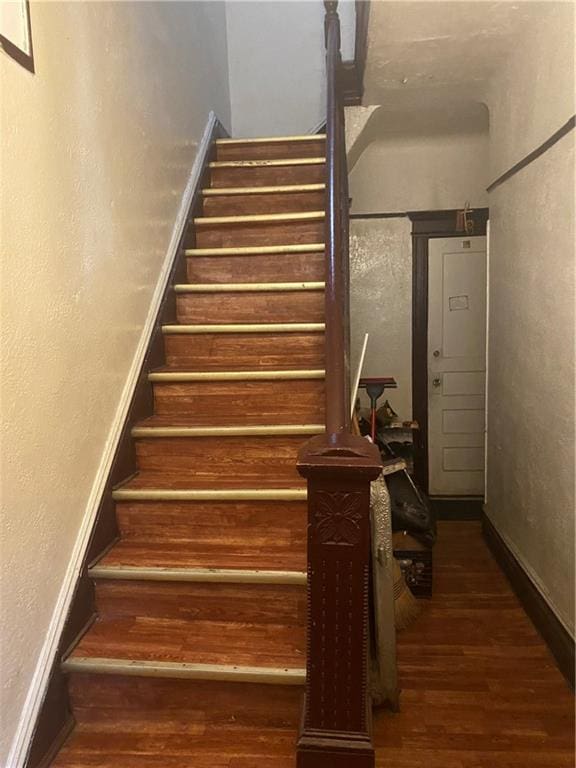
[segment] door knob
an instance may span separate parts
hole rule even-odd
[[[434,378],[432,382],[433,386],[435,387],[439,387],[441,384],[441,379],[439,378]]]
[[[434,350],[433,355],[436,359],[437,358],[440,356],[440,350]]]

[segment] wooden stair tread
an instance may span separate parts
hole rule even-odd
[[[325,156],[314,156],[316,157],[296,158],[251,159],[249,160],[234,160],[214,161],[209,164],[210,169],[225,168],[237,168],[239,169],[250,168],[298,166],[321,165],[325,164],[326,160]]]
[[[233,460],[224,466],[214,468],[207,477],[203,474],[197,472],[193,478],[189,478],[190,472],[178,469],[171,469],[169,462],[166,462],[166,469],[154,471],[141,471],[130,483],[130,488],[143,490],[161,488],[173,490],[202,490],[212,486],[222,490],[247,489],[253,488],[256,479],[260,489],[270,488],[276,490],[278,486],[278,480],[275,476],[269,477],[263,473],[260,477],[248,476],[247,478],[234,476],[235,467]],[[294,465],[294,477],[282,477],[283,486],[285,490],[306,488],[306,481],[297,474],[296,468]]]
[[[169,540],[147,542],[124,540],[119,541],[96,563],[100,567],[116,567],[127,566],[145,568],[205,568],[300,572],[305,571],[306,561],[305,542],[294,533],[294,543],[275,540],[275,528],[262,532],[255,536],[252,530],[243,535],[241,529],[234,531],[234,540],[204,541],[195,542],[190,540],[174,541]]]
[[[237,187],[205,188],[201,191],[204,196],[211,197],[249,195],[260,195],[315,192],[320,192],[325,190],[326,186],[323,182],[314,184],[294,184],[256,187]]]
[[[177,324],[167,324],[162,326],[162,333],[167,334],[214,334],[218,333],[231,334],[240,334],[249,333],[260,334],[265,333],[269,334],[276,333],[322,333],[326,330],[324,323],[305,323],[291,322],[289,323],[242,323],[220,324],[195,324],[191,325]]]
[[[109,619],[96,621],[69,655],[71,660],[82,658],[120,659],[137,661],[224,665],[260,668],[300,669],[305,666],[305,627],[265,624],[261,625],[211,621],[185,621],[158,619],[143,616],[132,619]]]
[[[177,710],[169,709],[165,712],[147,715],[105,710],[97,717],[89,710],[79,710],[78,725],[51,766],[55,768],[191,768],[294,768],[294,745],[297,734],[296,726],[288,724],[284,726],[237,726],[232,722],[207,722],[206,713],[202,709]]]
[[[322,368],[270,369],[234,369],[214,371],[195,371],[183,366],[179,367],[173,366],[161,366],[150,371],[149,379],[156,382],[185,381],[188,377],[190,381],[199,382],[204,381],[208,382],[215,381],[248,381],[269,380],[324,379],[325,372]]]
[[[251,426],[247,425],[243,426],[198,427],[194,420],[176,414],[172,416],[154,415],[141,420],[135,425],[134,430],[189,429],[196,433],[218,434],[225,437],[227,431],[231,434],[293,434],[312,435],[324,432],[325,428],[324,424],[304,424],[300,425],[288,424],[275,424]]]
[[[223,226],[230,226],[238,224],[243,224],[290,223],[296,223],[306,221],[316,221],[325,219],[325,212],[323,210],[305,212],[256,214],[242,215],[196,217],[193,221],[194,225],[201,227],[208,226],[212,227],[216,225]]]
[[[246,293],[263,292],[273,292],[314,291],[323,291],[326,284],[322,281],[300,281],[296,282],[276,282],[226,283],[217,284],[211,283],[204,284],[192,283],[174,284],[174,292],[178,294],[195,293],[199,294],[206,293],[210,294],[248,292]]]
[[[323,142],[326,138],[326,134],[321,133],[309,134],[302,134],[283,136],[247,137],[225,137],[217,139],[215,143],[217,146],[246,145],[268,143],[281,143],[288,142],[292,143],[314,141]]]

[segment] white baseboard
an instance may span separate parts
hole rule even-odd
[[[36,722],[48,684],[51,670],[90,539],[96,516],[107,481],[153,331],[161,303],[174,262],[178,254],[178,248],[196,187],[200,184],[203,165],[209,150],[213,133],[218,122],[214,112],[210,113],[181,201],[174,225],[171,238],[142,332],[111,428],[104,449],[101,462],[94,481],[81,526],[50,624],[35,670],[5,768],[23,768],[33,735]]]

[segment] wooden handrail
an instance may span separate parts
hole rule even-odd
[[[369,685],[370,583],[370,482],[381,473],[381,461],[377,448],[363,438],[351,434],[350,429],[348,195],[339,21],[336,2],[325,1],[325,25],[327,74],[326,183],[326,272],[325,277],[326,433],[306,442],[298,455],[298,470],[307,480],[308,494],[307,581],[308,603],[307,628],[307,672],[304,712],[297,750],[298,768],[374,768],[374,753],[371,742],[371,705]]]
[[[347,305],[345,300],[348,269],[348,247],[344,237],[344,222],[349,213],[342,200],[343,184],[347,178],[346,155],[342,152],[343,142],[344,111],[339,88],[342,63],[340,49],[340,24],[337,12],[337,2],[326,1],[325,32],[326,36],[327,104],[326,140],[326,163],[327,183],[325,229],[326,257],[325,292],[326,340],[326,428],[331,440],[336,441],[338,435],[350,431],[349,413],[350,407],[346,395],[346,376],[349,357],[346,340],[346,328],[349,324],[349,317],[346,313]]]

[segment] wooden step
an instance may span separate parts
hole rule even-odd
[[[280,726],[284,724],[297,724],[301,711],[301,692],[297,686],[280,684],[268,687],[239,681],[232,685],[226,682],[194,680],[193,685],[185,677],[140,675],[113,675],[111,668],[104,674],[89,671],[86,666],[79,672],[81,664],[76,664],[77,673],[69,670],[69,690],[76,710],[93,720],[99,711],[116,712],[120,720],[123,712],[175,713],[189,711],[208,714],[214,726],[233,721],[241,726],[250,722],[256,725],[265,724]]]
[[[296,469],[298,451],[307,438],[300,435],[252,435],[226,436],[216,435],[139,438],[136,442],[136,452],[141,483],[156,488],[164,482],[170,488],[241,487],[302,487],[305,482]]]
[[[297,730],[301,709],[302,690],[299,686],[225,682],[78,673],[70,673],[69,685],[77,726],[73,734],[52,765],[60,768],[207,768],[292,768]]]
[[[189,490],[157,489],[153,489],[140,485],[138,475],[128,482],[113,491],[113,499],[123,501],[130,500],[153,501],[244,501],[248,500],[255,501],[265,500],[270,501],[288,501],[306,499],[306,489],[195,489]]]
[[[242,283],[217,285],[211,284],[178,284],[174,286],[177,297],[177,318],[179,323],[192,324],[201,322],[210,323],[248,323],[256,317],[263,322],[322,322],[324,318],[324,282],[303,282],[301,283]]]
[[[203,216],[223,216],[314,211],[325,209],[325,184],[319,184],[302,185],[269,186],[238,188],[207,188],[203,190],[202,210]]]
[[[214,248],[302,244],[321,241],[324,236],[324,222],[325,214],[322,210],[296,213],[282,213],[245,216],[199,217],[194,219],[194,243],[197,248]]]
[[[186,251],[188,281],[193,282],[206,283],[259,282],[324,281],[325,266],[324,243],[275,247],[230,249],[190,249]]]
[[[216,159],[220,161],[231,160],[268,159],[288,158],[293,157],[298,158],[313,157],[324,154],[325,148],[325,134],[310,134],[300,136],[249,138],[218,139],[216,143]]]
[[[145,617],[100,619],[90,627],[64,663],[66,671],[89,671],[107,674],[147,675],[199,679],[225,680],[268,683],[299,684],[303,682],[305,659],[305,630],[303,625],[275,623],[271,624],[220,620],[214,616],[208,619],[167,620]]]
[[[138,565],[144,557],[150,563],[153,552],[156,566],[168,562],[174,567],[229,568],[248,568],[266,570],[302,570],[305,566],[307,509],[305,492],[299,491],[301,497],[285,500],[276,498],[159,500],[141,500],[129,498],[130,491],[139,490],[139,484],[133,480],[121,487],[116,503],[116,515],[122,540],[105,557],[105,563]],[[125,548],[118,553],[118,547]]]
[[[185,417],[197,426],[208,425],[266,424],[273,423],[299,424],[322,422],[324,415],[324,378],[297,376],[290,378],[273,377],[261,380],[256,378],[212,380],[204,379],[192,380],[186,371],[188,378],[177,381],[155,379],[153,383],[155,411],[158,415]]]
[[[92,570],[96,588],[96,607],[101,620],[130,619],[136,621],[143,618],[161,621],[196,622],[225,622],[233,624],[305,626],[306,572],[286,574],[286,582],[269,583],[270,577],[267,571],[258,582],[259,572],[243,572],[252,581],[230,581],[230,571],[224,572],[224,581],[216,581],[217,572],[209,574],[210,580],[200,581],[202,574],[197,572],[187,573],[185,569],[143,568],[116,568],[107,575],[104,568]],[[292,577],[293,583],[288,582],[288,577]]]
[[[290,500],[275,499],[231,500],[148,501],[128,500],[117,503],[119,523],[123,538],[97,563],[99,567],[141,567],[144,562],[149,567],[212,571],[217,571],[220,580],[224,580],[223,572],[235,573],[252,571],[275,572],[299,572],[304,570],[306,563],[306,494],[304,490],[300,499]],[[121,488],[125,497],[143,490],[137,482],[131,481]],[[262,523],[270,527],[262,531]]]
[[[221,719],[219,705],[221,697],[210,691],[212,697],[209,702],[199,702],[193,697],[196,708],[176,710],[165,708],[156,711],[137,713],[108,708],[83,710],[72,734],[52,764],[51,768],[160,768],[182,768],[190,766],[197,768],[293,768],[297,727],[243,724],[236,711],[226,720]],[[286,688],[293,698],[294,717],[301,708],[296,701],[301,695],[299,689]],[[259,696],[269,704],[272,695],[276,712],[277,694],[267,691]],[[254,695],[247,686],[243,686],[243,695],[252,699]],[[129,696],[140,692],[131,690]],[[185,705],[191,706],[188,697]],[[243,714],[241,705],[237,711]]]
[[[294,368],[319,370],[323,368],[325,356],[323,324],[260,325],[261,331],[257,332],[245,325],[235,324],[233,332],[198,332],[190,330],[191,326],[168,326],[164,328],[165,357],[168,368],[204,371],[249,370],[289,370]]]
[[[326,171],[326,164],[323,155],[309,158],[288,158],[265,160],[216,161],[209,164],[210,172],[210,187],[216,187],[283,186],[297,184],[325,183]]]

